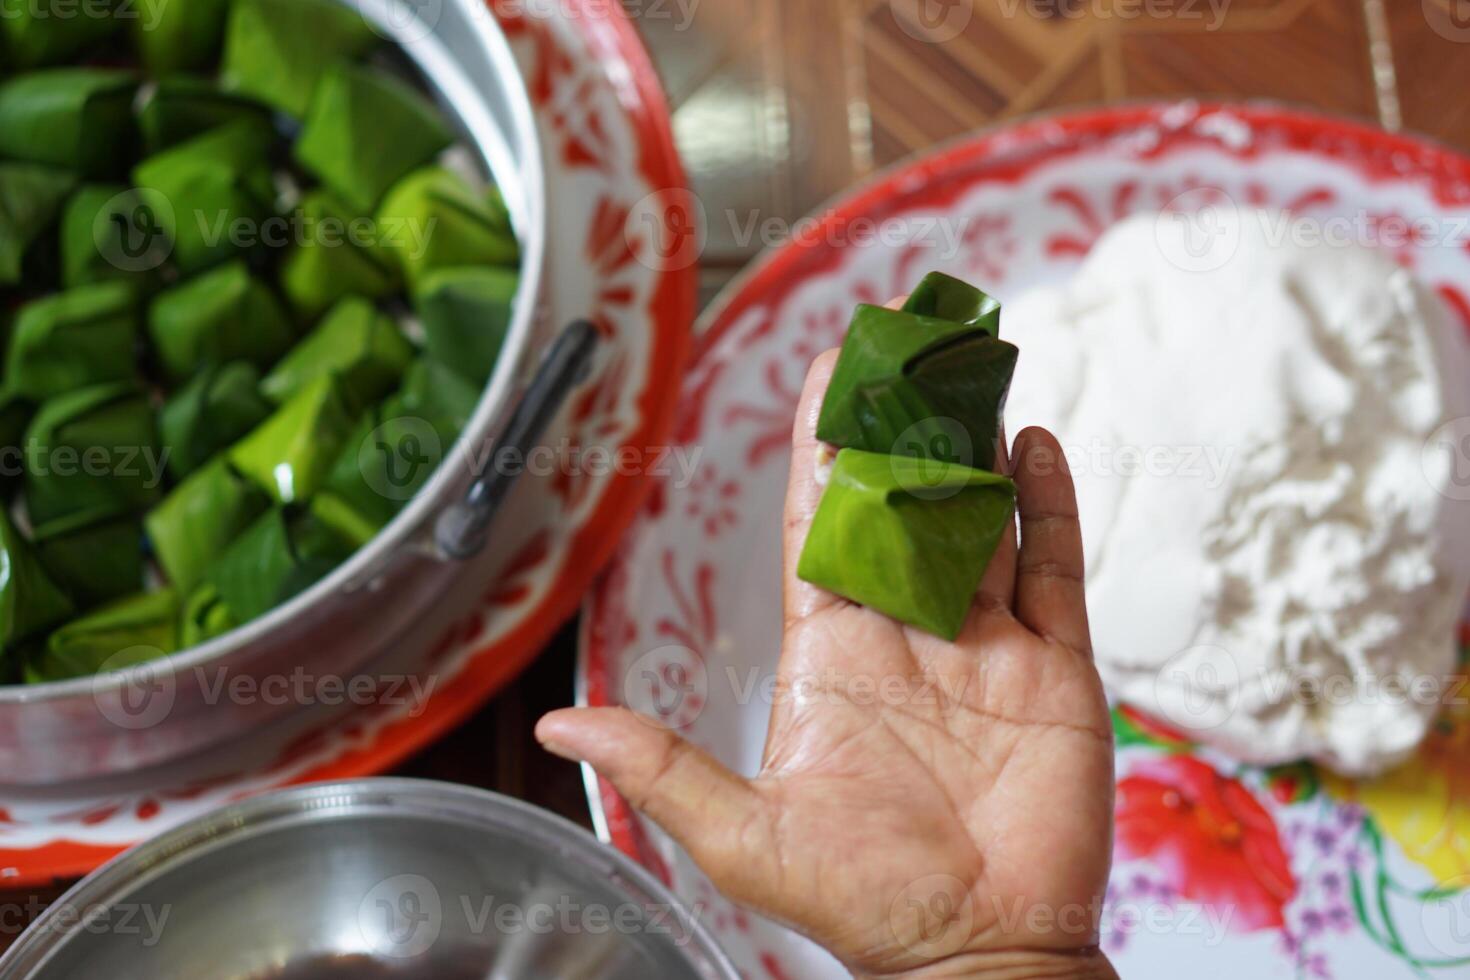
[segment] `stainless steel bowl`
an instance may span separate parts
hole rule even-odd
[[[462,505],[476,479],[471,467],[510,423],[510,410],[540,352],[530,349],[545,260],[547,207],[542,160],[529,96],[506,40],[482,0],[440,0],[418,5],[400,0],[338,0],[358,10],[385,36],[395,39],[430,82],[443,106],[457,117],[475,152],[502,189],[522,244],[522,287],[501,359],[471,424],[428,484],[387,529],[331,575],[289,603],[215,641],[144,666],[62,683],[0,688],[0,787],[56,785],[164,764],[249,732],[298,708],[279,699],[221,697],[220,681],[257,686],[290,678],[304,664],[316,678],[360,678],[385,660],[402,665],[434,638],[420,627],[426,620],[447,622],[453,614],[457,583],[482,583],[503,555],[466,556],[473,547],[442,548],[435,539],[436,524],[482,531],[487,500],[477,497],[478,513],[466,518]],[[420,8],[432,14],[432,22],[419,19]]]
[[[405,780],[368,780],[297,788],[227,808],[137,847],[85,879],[43,914],[0,961],[0,980],[55,980],[97,977],[121,980],[265,980],[269,978],[423,978],[427,980],[734,980],[739,976],[697,917],[642,869],[566,821],[511,799],[459,786]]]

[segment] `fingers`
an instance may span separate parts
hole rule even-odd
[[[793,436],[793,450],[785,509],[783,539],[784,569],[783,588],[786,626],[789,626],[840,600],[830,593],[802,581],[796,576],[799,558],[824,489],[817,479],[821,462],[831,451],[817,440],[816,430],[823,400],[839,353],[832,350],[819,356],[810,368],[798,406]]]
[[[1041,428],[1029,428],[1020,434],[1014,448],[1014,477],[1017,487],[1020,524],[1020,544],[1017,565],[1014,610],[1017,619],[1038,635],[1053,639],[1090,656],[1091,644],[1085,600],[1083,547],[1074,485],[1061,446],[1052,434]]]
[[[979,588],[980,604],[982,608],[1011,609],[1014,601],[1017,555],[1018,547],[1014,523],[1003,536],[986,570]],[[1009,473],[1009,456],[1004,430],[1001,431],[995,470],[1001,473]]]
[[[587,708],[558,710],[542,718],[536,728],[536,738],[549,752],[572,761],[589,763],[633,805],[663,827],[720,886],[736,893],[765,870],[759,864],[769,850],[759,847],[759,836],[747,839],[746,835],[761,826],[765,813],[762,802],[752,785],[676,734],[624,708]]]

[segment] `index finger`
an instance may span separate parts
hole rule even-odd
[[[819,474],[821,467],[833,457],[833,451],[817,439],[816,431],[822,405],[838,356],[838,350],[829,350],[818,357],[809,370],[799,402],[793,434],[793,448],[785,506],[783,532],[783,588],[786,627],[842,600],[833,594],[799,579],[797,573],[799,558],[824,490]]]

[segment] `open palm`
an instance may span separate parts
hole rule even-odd
[[[862,976],[1111,977],[1113,973],[1096,949],[1098,916],[1109,867],[1113,777],[1110,723],[1100,681],[1091,661],[1074,490],[1054,438],[1039,429],[1023,432],[1013,448],[1022,540],[1009,536],[990,565],[966,627],[956,643],[945,642],[796,579],[795,565],[822,492],[817,474],[831,453],[814,439],[815,423],[836,356],[832,351],[814,364],[799,408],[785,521],[784,640],[763,767],[754,780],[739,777],[674,734],[620,709],[572,709],[543,718],[537,735],[552,752],[591,763],[637,806],[672,834],[729,898],[804,932]]]

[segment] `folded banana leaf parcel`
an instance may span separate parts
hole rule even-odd
[[[901,312],[864,305],[858,307],[823,404],[817,431],[819,439],[840,448],[798,565],[799,578],[951,641],[960,634],[985,571],[1005,533],[1012,533],[1016,489],[1010,479],[995,473],[1002,415],[1019,351],[999,338],[999,305],[979,290],[935,273],[924,280]]]

